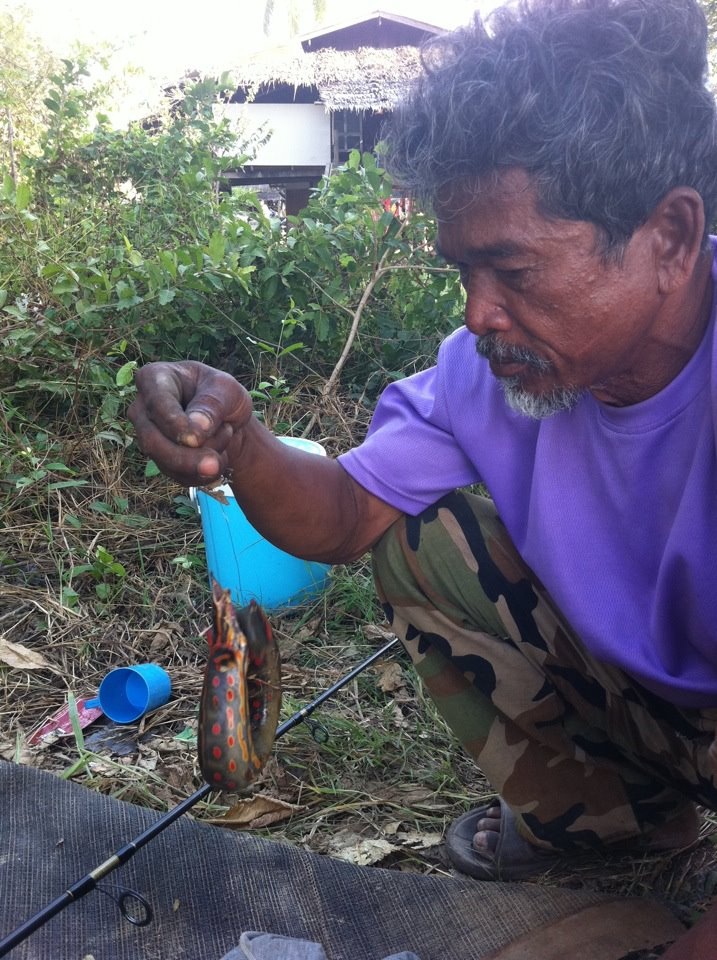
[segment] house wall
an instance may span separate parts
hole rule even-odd
[[[331,159],[331,119],[322,104],[230,104],[223,107],[226,116],[242,125],[242,129],[248,132],[254,132],[264,125],[273,132],[267,143],[260,148],[251,164],[259,166],[329,166]]]

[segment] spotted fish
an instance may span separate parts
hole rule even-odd
[[[198,747],[200,768],[206,781],[218,789],[229,791],[244,790],[256,778],[270,755],[278,722],[281,700],[281,676],[279,652],[266,616],[255,601],[239,610],[233,605],[230,590],[223,590],[215,581],[213,588],[214,626],[209,635],[209,652],[200,703]]]

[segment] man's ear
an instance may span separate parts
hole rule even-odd
[[[689,187],[676,187],[669,191],[653,211],[645,225],[651,231],[654,247],[655,263],[660,293],[667,294],[673,293],[691,279],[701,252],[705,225],[704,203],[698,192]]]

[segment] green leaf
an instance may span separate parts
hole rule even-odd
[[[55,284],[52,289],[53,296],[60,296],[64,294],[75,292],[78,290],[78,286],[76,282],[69,277],[64,277]]]
[[[18,211],[26,210],[29,205],[31,197],[31,191],[30,186],[26,183],[21,183],[17,186],[15,198],[15,206]]]
[[[173,288],[167,288],[163,289],[160,289],[158,293],[158,300],[160,305],[165,305],[173,300],[176,296],[177,290]]]
[[[301,342],[297,342],[281,349],[279,356],[282,357],[291,354],[299,350],[304,349],[305,344]]]
[[[170,275],[172,279],[176,279],[177,273],[177,256],[175,251],[161,251],[159,255],[159,261],[161,265]]]
[[[87,485],[90,481],[83,479],[75,479],[73,480],[58,481],[50,483],[47,487],[48,490],[56,490],[68,488],[78,488]]]
[[[115,382],[118,387],[125,387],[132,383],[134,378],[134,372],[137,366],[137,361],[132,360],[127,362],[120,367],[115,376]]]
[[[78,712],[75,698],[71,692],[68,692],[68,711],[76,747],[79,753],[84,750],[84,738]]]
[[[226,247],[226,243],[224,235],[220,231],[215,231],[212,235],[207,250],[208,254],[212,262],[216,265],[220,264],[223,260]]]
[[[62,588],[61,595],[62,603],[70,609],[76,608],[79,602],[79,595],[73,588],[66,586]]]
[[[322,342],[328,339],[330,331],[328,317],[324,314],[319,314],[314,321],[315,330],[317,339]]]
[[[115,290],[119,299],[122,300],[127,300],[132,298],[135,292],[133,286],[129,283],[123,280],[119,280],[115,285]]]
[[[157,476],[161,474],[160,470],[156,463],[152,460],[149,460],[145,467],[144,474],[145,478],[152,478]]]

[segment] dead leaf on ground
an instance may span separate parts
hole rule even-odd
[[[106,761],[98,757],[94,757],[87,762],[87,769],[93,774],[100,776],[112,777],[116,776],[117,770],[117,762]]]
[[[154,634],[149,646],[149,655],[153,657],[171,648],[172,643],[175,631],[169,626],[162,626],[154,629]]]
[[[376,665],[376,670],[379,675],[377,682],[378,688],[386,693],[392,693],[405,688],[406,682],[400,663],[394,662],[390,662]]]
[[[396,798],[406,806],[410,806],[425,803],[429,801],[435,801],[431,805],[440,808],[446,805],[445,801],[440,801],[436,791],[429,788],[418,785],[403,785],[398,788]]]
[[[382,803],[390,804],[405,808],[416,806],[426,807],[438,810],[450,806],[449,802],[441,798],[440,794],[433,789],[423,786],[399,783],[394,785],[367,779],[364,783],[364,790],[378,801]]]
[[[169,787],[174,788],[180,793],[186,790],[186,771],[182,765],[169,765],[165,764],[162,769],[162,778]]]
[[[424,832],[409,830],[401,830],[396,833],[396,838],[402,846],[411,848],[417,850],[429,849],[440,845],[443,841],[443,834],[435,832]]]
[[[409,727],[410,723],[404,715],[399,704],[394,702],[392,711],[395,725],[401,729],[405,729]]]
[[[293,638],[300,641],[304,641],[310,639],[315,638],[323,623],[323,615],[319,615],[310,618],[293,632]]]
[[[85,748],[97,754],[106,754],[117,757],[135,756],[138,752],[138,747],[135,730],[127,727],[108,724],[99,727],[85,738]]]
[[[14,643],[0,636],[0,661],[13,668],[28,670],[46,669],[58,673],[58,669],[54,666],[41,654],[20,644]]]
[[[34,752],[28,746],[25,740],[17,739],[12,742],[10,740],[0,739],[0,758],[17,763],[24,766],[34,766],[38,765]]]
[[[395,836],[402,827],[402,821],[389,821],[383,825],[382,830],[384,836]]]
[[[158,757],[155,752],[152,756],[140,756],[137,761],[137,766],[142,769],[151,772],[155,771],[158,765]]]
[[[393,632],[386,628],[376,624],[366,624],[363,628],[364,637],[369,640],[380,640],[386,642],[396,638]]]
[[[260,829],[288,819],[297,813],[304,812],[307,808],[301,805],[291,804],[275,798],[260,794],[257,794],[235,804],[223,817],[209,819],[205,821],[211,824],[239,830],[245,829],[250,830]]]
[[[329,855],[350,863],[361,866],[373,865],[380,862],[399,848],[384,839],[363,837],[349,830],[341,830],[330,839],[327,851]]]

